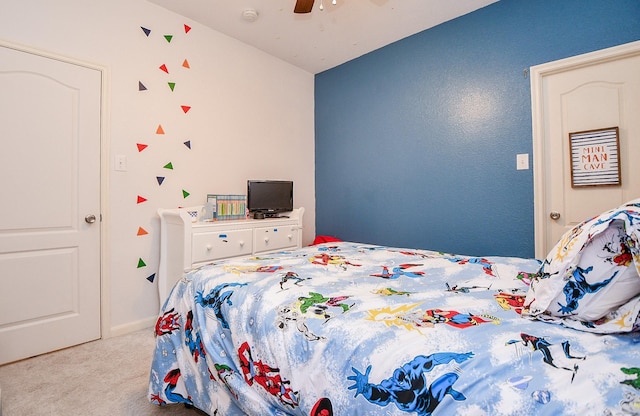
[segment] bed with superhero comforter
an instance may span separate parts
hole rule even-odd
[[[582,223],[564,237],[544,261],[502,257],[473,257],[439,252],[344,242],[333,242],[258,258],[231,259],[194,270],[177,283],[166,301],[155,328],[156,342],[149,384],[149,401],[162,406],[185,402],[211,415],[302,415],[307,416],[408,415],[640,415],[640,285],[639,270],[640,199]]]

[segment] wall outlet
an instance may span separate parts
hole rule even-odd
[[[528,170],[529,168],[529,154],[525,153],[526,154],[517,154],[517,162],[516,164],[517,170]]]

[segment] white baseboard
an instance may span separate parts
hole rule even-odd
[[[154,327],[157,320],[157,316],[153,316],[145,319],[117,326],[111,327],[109,334],[103,334],[103,338],[107,338],[124,335],[141,330]]]

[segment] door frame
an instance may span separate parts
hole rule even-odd
[[[110,241],[109,234],[110,216],[109,169],[110,153],[109,126],[107,122],[109,113],[108,103],[110,102],[108,94],[110,90],[110,78],[108,68],[101,65],[80,60],[59,54],[20,44],[10,42],[0,39],[0,46],[79,66],[99,71],[101,75],[100,122],[100,277],[100,337],[103,339],[112,337],[111,329],[110,268]]]
[[[629,43],[563,59],[530,67],[533,150],[534,213],[534,227],[535,257],[541,259],[547,255],[544,245],[546,240],[547,202],[544,190],[547,179],[544,163],[545,150],[544,145],[545,120],[543,108],[544,100],[543,89],[544,77],[589,66],[634,56],[640,53],[640,40]]]

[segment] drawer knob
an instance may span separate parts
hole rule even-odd
[[[207,244],[206,246],[206,250],[209,251],[211,251],[212,247],[210,244]]]
[[[242,248],[244,246],[245,242],[243,241],[239,241],[239,244]]]
[[[269,242],[269,238],[267,237],[264,238],[265,243],[268,243]]]

